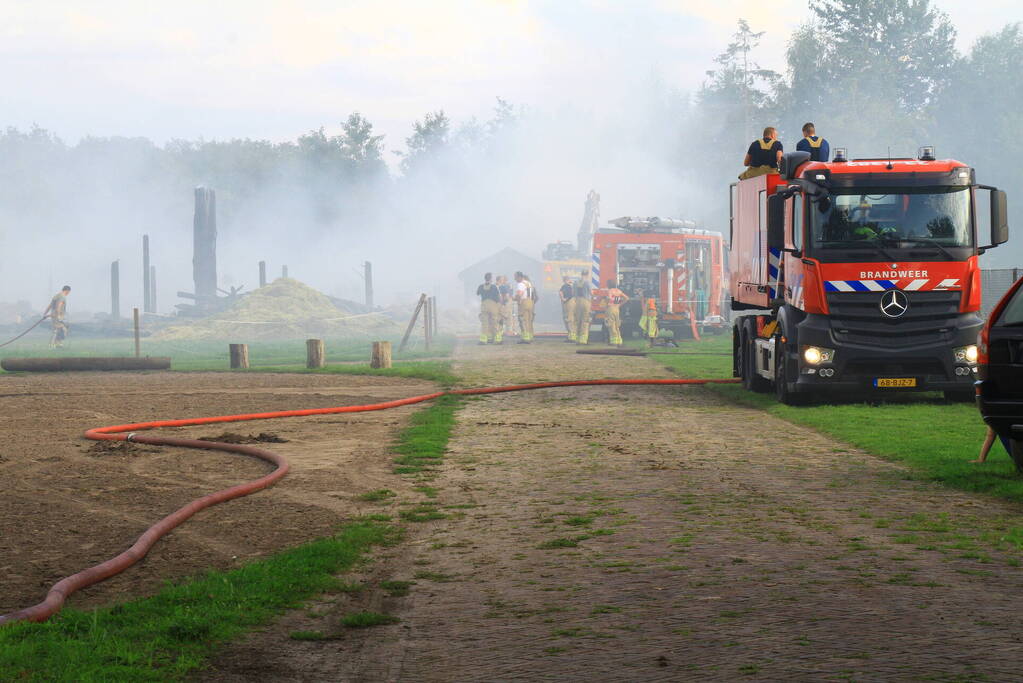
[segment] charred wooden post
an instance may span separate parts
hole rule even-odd
[[[231,369],[249,368],[249,361],[247,344],[229,344],[230,365]]]
[[[392,368],[392,346],[390,341],[372,341],[371,368]]]
[[[267,283],[266,278],[266,261],[260,261],[258,265],[259,265],[259,287],[265,287]]]
[[[436,297],[434,296],[430,298],[431,326],[431,336],[435,338],[438,333],[438,318],[436,301]]]
[[[325,347],[323,339],[309,339],[306,341],[307,347],[307,368],[312,369],[325,367]]]
[[[141,356],[140,340],[140,313],[138,307],[133,307],[133,314],[134,338],[135,357],[137,358]]]
[[[194,291],[198,302],[215,300],[217,293],[216,240],[217,236],[216,219],[216,200],[214,190],[201,186],[195,188],[195,206],[193,228],[193,267]]]
[[[119,274],[119,261],[115,260],[111,265],[110,270],[111,304],[111,319],[117,321],[120,317]]]
[[[143,302],[143,312],[152,312],[150,270],[150,255],[149,236],[144,234],[142,239],[143,251],[143,287],[144,291]]]
[[[365,304],[367,308],[372,309],[374,305],[374,298],[372,272],[372,263],[367,261],[364,265]]]
[[[157,289],[156,282],[156,269],[155,265],[150,265],[150,272],[149,282],[150,286],[150,305],[151,307],[150,312],[157,313],[157,297],[156,293]]]
[[[405,333],[399,346],[399,352],[405,349],[412,332],[414,328],[419,315],[423,308],[427,297],[425,293],[421,295]]]
[[[424,340],[426,349],[430,349],[432,341],[432,312],[431,314],[432,301],[432,297],[426,297],[423,315],[424,325]]]

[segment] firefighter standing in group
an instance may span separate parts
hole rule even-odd
[[[576,343],[584,345],[588,343],[588,338],[590,325],[591,295],[589,281],[589,271],[584,270],[580,272],[580,277],[574,284],[573,289],[574,337]],[[570,340],[572,335],[570,331]]]
[[[481,300],[480,315],[481,329],[479,345],[483,345],[495,342],[500,342],[498,326],[501,314],[499,289],[492,281],[492,274],[488,272],[484,277],[484,283],[478,286],[477,293]]]
[[[501,275],[496,278],[496,282],[498,287],[501,298],[501,314],[499,324],[499,335],[503,341],[503,336],[514,336],[518,334],[515,322],[515,317],[513,313],[513,288],[509,285],[507,276]]]
[[[567,275],[563,277],[563,284],[559,290],[559,296],[561,301],[564,323],[567,333],[567,342],[575,342],[576,337],[575,330],[574,301],[573,303],[574,289],[570,276]]]
[[[518,316],[521,335],[520,344],[527,344],[532,342],[534,336],[533,323],[534,316],[535,290],[528,278],[521,272],[515,272],[516,285],[514,298],[518,308]]]
[[[46,310],[44,311],[43,318],[49,316],[51,320],[53,330],[50,343],[51,348],[62,347],[67,336],[68,328],[65,321],[66,307],[66,300],[71,290],[71,286],[65,285],[62,290],[53,296]]]
[[[620,310],[622,304],[630,299],[621,289],[617,288],[617,282],[613,279],[607,280],[607,292],[604,298],[606,302],[605,319],[609,335],[609,343],[614,346],[623,346],[623,340],[621,334],[621,317]]]

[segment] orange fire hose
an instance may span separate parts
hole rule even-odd
[[[254,420],[383,410],[432,400],[445,395],[476,395],[558,387],[608,385],[699,385],[711,383],[737,383],[736,379],[602,379],[548,382],[467,389],[438,392],[374,404],[157,421],[93,428],[84,433],[85,438],[96,440],[118,440],[149,444],[223,451],[255,457],[276,465],[274,470],[261,478],[212,493],[192,501],[148,528],[131,547],[109,560],[62,579],[53,585],[42,602],[15,612],[0,616],[0,625],[16,621],[44,621],[59,611],[68,597],[76,591],[100,582],[123,571],[143,558],[159,539],[201,510],[216,504],[247,495],[268,487],[286,475],[291,467],[283,456],[250,446],[201,440],[142,435],[134,432],[163,427],[179,427]]]

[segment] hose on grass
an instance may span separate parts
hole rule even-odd
[[[190,502],[148,528],[127,550],[108,560],[62,579],[52,586],[41,603],[1,616],[0,625],[20,621],[43,622],[61,610],[68,597],[78,590],[93,585],[122,572],[143,558],[158,540],[201,510],[225,501],[251,494],[270,486],[285,476],[291,467],[283,456],[251,446],[203,440],[175,438],[143,434],[137,432],[164,427],[177,427],[292,417],[378,411],[429,401],[447,395],[463,396],[501,393],[559,387],[621,385],[700,385],[714,383],[737,383],[736,379],[596,379],[546,382],[442,391],[373,404],[153,421],[93,428],[84,433],[84,438],[100,441],[127,441],[152,445],[214,450],[254,457],[275,465],[275,469],[263,477],[206,495]]]
[[[0,348],[7,346],[18,340],[26,335],[47,319],[47,316],[43,316],[40,320],[36,321],[33,325],[20,334],[13,338],[1,344],[0,343]]]

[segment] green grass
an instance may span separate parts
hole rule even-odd
[[[904,463],[916,478],[935,481],[960,490],[984,493],[1023,503],[1023,477],[1018,476],[1008,455],[996,441],[986,464],[972,464],[968,461],[977,457],[986,429],[975,406],[971,404],[949,403],[933,393],[892,395],[888,400],[871,403],[844,403],[794,407],[778,403],[772,394],[759,394],[743,390],[740,385],[708,385],[708,389],[739,403],[759,408],[788,421],[810,427],[844,442],[887,459]],[[684,377],[718,378],[731,376],[731,356],[684,355],[688,352],[731,352],[731,338],[728,334],[695,342],[682,342],[677,353],[652,356],[654,360],[662,363]]]
[[[397,623],[401,620],[395,616],[382,614],[374,612],[360,612],[347,615],[341,619],[341,624],[349,628],[364,628]]]
[[[408,595],[412,586],[415,584],[415,581],[389,580],[379,582],[380,588],[388,592],[389,595],[393,597],[402,597]]]
[[[400,433],[394,450],[400,456],[395,459],[395,473],[402,474],[421,473],[435,468],[442,460],[455,423],[455,414],[460,404],[460,396],[441,396],[433,401],[425,408],[414,413],[410,418],[411,425]]]
[[[379,502],[384,501],[396,496],[396,493],[388,489],[378,489],[355,496],[357,500],[367,502]]]
[[[166,587],[154,596],[88,612],[68,608],[45,624],[18,623],[0,628],[0,680],[53,681],[163,680],[179,679],[200,668],[216,646],[266,622],[314,595],[331,589],[338,583],[334,575],[351,568],[371,546],[396,543],[400,534],[396,528],[372,522],[358,521],[344,525],[338,533],[227,572],[210,572],[193,580]]]
[[[448,362],[427,359],[448,358],[453,350],[454,337],[441,337],[431,350],[419,349],[397,352],[397,339],[394,343],[394,367],[387,369],[371,369],[368,364],[372,338],[325,340],[327,368],[310,370],[305,367],[306,349],[304,340],[249,343],[250,369],[231,372],[307,372],[337,374],[369,374],[434,380],[447,385],[454,381]],[[172,359],[172,371],[229,371],[227,343],[220,341],[154,341],[142,339],[142,355],[167,356]],[[62,349],[50,349],[45,339],[22,340],[0,351],[0,357],[45,357],[64,356],[83,357],[134,356],[134,341],[127,337],[114,338],[74,338]]]

